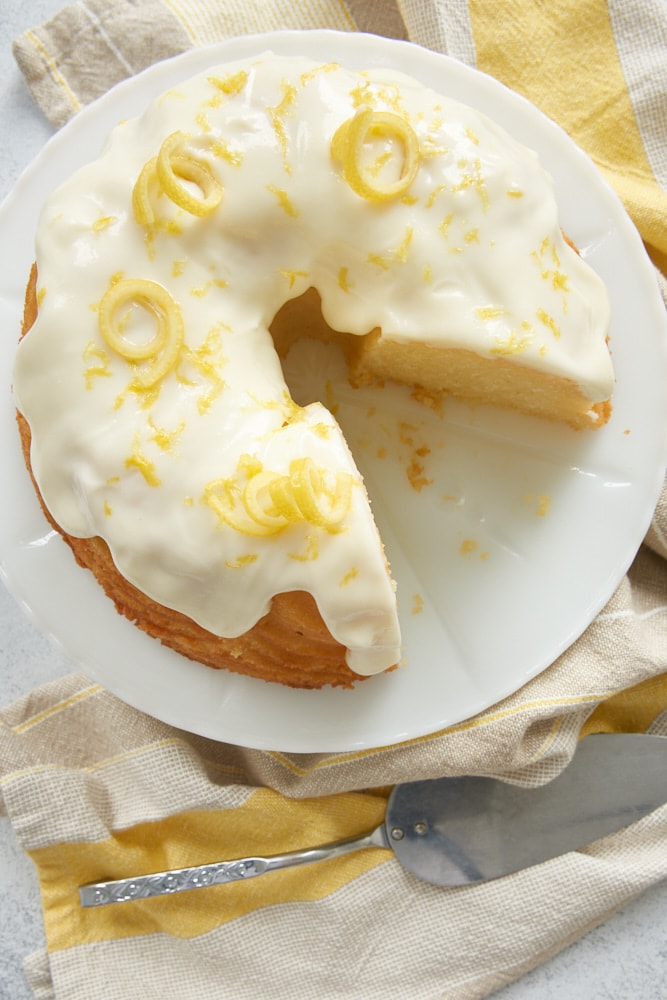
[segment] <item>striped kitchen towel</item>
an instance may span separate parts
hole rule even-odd
[[[127,706],[80,673],[54,681],[0,712],[0,799],[22,845],[35,864],[40,881],[47,948],[27,958],[25,970],[38,1000],[381,1000],[391,996],[415,1000],[469,1000],[485,996],[544,961],[667,874],[667,805],[627,828],[578,851],[493,882],[460,888],[440,888],[422,882],[402,868],[389,849],[371,848],[336,859],[176,895],[89,909],[80,908],[77,887],[90,882],[310,847],[371,831],[384,817],[386,788],[330,793],[344,775],[371,783],[401,755],[400,747],[378,753],[359,758],[308,758],[242,749],[177,731]],[[465,746],[478,745],[473,756],[499,760],[501,734],[511,741],[512,706],[505,706],[505,726],[500,709],[465,733],[446,732],[405,753],[414,762],[413,775],[435,758],[466,768]],[[657,685],[633,692],[621,715],[626,728],[644,728],[666,692]],[[554,734],[539,749],[523,781],[548,776]],[[667,710],[646,728],[667,738]],[[299,798],[287,796],[266,784],[293,791],[300,778]],[[515,731],[519,731],[524,707],[515,706]],[[608,717],[600,728],[614,728]]]
[[[175,730],[130,708],[78,673],[34,692],[0,713],[0,786],[3,806],[21,843],[36,864],[42,891],[47,949],[26,963],[35,994],[42,1000],[127,1000],[171,997],[264,1000],[481,998],[540,963],[667,874],[667,807],[593,846],[498,882],[464,889],[435,889],[405,873],[387,850],[378,849],[240,884],[101,910],[81,911],[75,889],[81,882],[258,853],[276,853],[372,830],[384,812],[387,787],[400,781],[446,774],[485,773],[532,785],[548,780],[568,763],[581,737],[597,731],[650,731],[667,736],[667,490],[663,492],[645,543],[611,600],[586,631],[549,669],[487,712],[437,733],[396,746],[345,754],[294,754],[236,748]],[[237,34],[280,28],[376,31],[446,53],[496,77],[537,104],[582,146],[623,199],[660,274],[667,274],[667,8],[650,0],[557,0],[547,8],[536,0],[397,0],[322,0],[254,2],[201,0],[82,0],[16,40],[15,54],[35,98],[56,126],[126,75],[183,50]]]

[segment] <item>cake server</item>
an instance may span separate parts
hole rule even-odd
[[[440,886],[468,885],[504,876],[572,851],[634,822],[667,801],[667,738],[637,734],[613,735],[593,735],[582,741],[568,767],[551,782],[538,788],[525,789],[494,779],[474,776],[425,780],[396,786],[389,797],[385,819],[375,830],[359,837],[278,855],[249,857],[87,885],[79,889],[81,906],[92,907],[136,900],[248,879],[273,871],[338,857],[363,848],[391,848],[404,867],[425,881]]]

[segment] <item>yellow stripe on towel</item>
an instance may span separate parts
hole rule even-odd
[[[498,0],[491,5],[483,0],[468,0],[478,67],[525,96],[562,127],[594,160],[618,193],[646,243],[651,246],[659,262],[667,253],[667,229],[663,223],[667,213],[667,196],[656,180],[646,154],[614,40],[606,0],[563,0],[546,6],[539,0]]]
[[[667,673],[648,679],[633,687],[622,691],[601,703],[588,719],[581,731],[582,738],[593,733],[645,732],[658,715],[667,709]]]
[[[366,849],[338,859],[280,871],[241,882],[186,892],[171,896],[89,909],[80,908],[77,888],[82,884],[249,856],[275,854],[367,833],[382,821],[387,807],[383,793],[350,793],[305,800],[290,800],[271,790],[260,787],[239,808],[232,810],[190,811],[118,832],[104,842],[61,844],[29,852],[38,869],[48,950],[55,951],[81,944],[160,932],[180,938],[194,938],[258,908],[293,901],[310,901],[323,898],[392,856],[385,849]]]
[[[56,61],[36,34],[32,31],[28,31],[24,34],[40,55],[49,71],[53,79],[65,96],[67,101],[75,111],[80,111],[82,106],[77,97],[72,90],[59,68]]]
[[[91,696],[98,694],[103,690],[100,685],[94,684],[64,700],[44,710],[39,712],[35,715],[12,727],[12,731],[18,735],[22,734],[33,727],[49,719],[54,715],[66,710]]]

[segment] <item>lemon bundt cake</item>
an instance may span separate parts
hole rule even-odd
[[[99,159],[81,169],[49,198],[40,219],[34,272],[26,296],[26,318],[14,370],[14,386],[26,458],[46,514],[126,616],[176,650],[203,663],[294,686],[351,685],[355,679],[389,669],[400,659],[400,633],[393,582],[361,477],[335,418],[321,402],[299,407],[290,396],[270,327],[284,303],[314,295],[328,329],[345,334],[353,384],[394,379],[479,402],[505,405],[580,428],[601,426],[608,417],[613,375],[607,343],[609,312],[603,283],[561,235],[552,183],[535,156],[482,115],[390,69],[361,72],[268,53],[259,58],[213,68],[164,94],[140,118],[117,125]]]

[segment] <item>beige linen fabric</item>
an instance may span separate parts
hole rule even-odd
[[[136,997],[259,998],[472,998],[485,996],[550,956],[667,874],[667,808],[586,849],[496,883],[458,890],[434,889],[406,874],[388,852],[372,851],[304,870],[281,882],[282,875],[185,895],[196,899],[115,908],[113,915],[81,914],[70,869],[100,879],[110,864],[117,874],[131,874],[166,858],[188,864],[246,853],[290,849],[361,832],[382,815],[385,786],[416,778],[471,773],[494,775],[529,786],[551,779],[569,762],[582,735],[602,731],[652,731],[667,737],[667,490],[663,490],[646,542],[611,600],[587,630],[547,671],[483,714],[432,736],[394,747],[349,754],[294,754],[240,749],[175,730],[128,707],[78,673],[46,686],[0,712],[0,785],[2,805],[41,876],[48,952],[30,958],[25,967],[38,1000],[123,1000]],[[475,65],[523,92],[568,129],[619,191],[658,267],[667,261],[667,140],[666,12],[648,0],[561,0],[549,17],[533,0],[450,0],[446,5],[432,0],[309,0],[305,3],[196,0],[83,0],[15,41],[15,54],[34,97],[56,126],[115,83],[160,58],[231,35],[276,28],[364,30],[410,40]]]
[[[162,59],[169,58],[195,45],[204,45],[239,35],[276,30],[307,30],[316,28],[369,31],[389,37],[406,38],[403,22],[393,0],[322,0],[295,4],[292,0],[240,0],[225,3],[214,0],[130,0],[86,0],[67,6],[49,22],[24,33],[14,43],[14,54],[34,98],[52,123],[59,128],[85,105],[96,99],[121,80]]]
[[[259,852],[274,853],[370,830],[382,814],[383,799],[364,794],[292,801],[279,796],[264,801],[240,830],[233,827],[236,816],[251,807],[260,790],[262,754],[243,750],[172,729],[128,707],[79,673],[47,685],[0,713],[1,788],[5,807],[21,840],[41,872],[49,955],[32,956],[25,967],[37,997],[73,1000],[132,1000],[171,997],[187,1000],[279,1000],[404,997],[416,1000],[482,997],[541,962],[667,874],[667,805],[625,830],[576,852],[490,884],[445,890],[424,884],[405,871],[387,850],[373,850],[236,885],[215,887],[176,897],[91,911],[78,910],[75,892],[78,872],[69,870],[94,844],[106,859],[80,871],[98,878]],[[179,825],[187,832],[186,860],[170,851]],[[122,839],[140,829],[141,859]],[[214,816],[213,838],[206,845],[201,818]],[[648,730],[667,737],[667,711]],[[121,872],[109,867],[117,854]]]
[[[190,47],[191,42],[185,29],[160,0],[138,0],[134,2],[110,3],[105,0],[87,0],[66,7],[46,25],[25,32],[14,44],[14,54],[34,98],[54,125],[59,128],[80,109],[100,96],[117,83],[157,61],[177,54]]]

